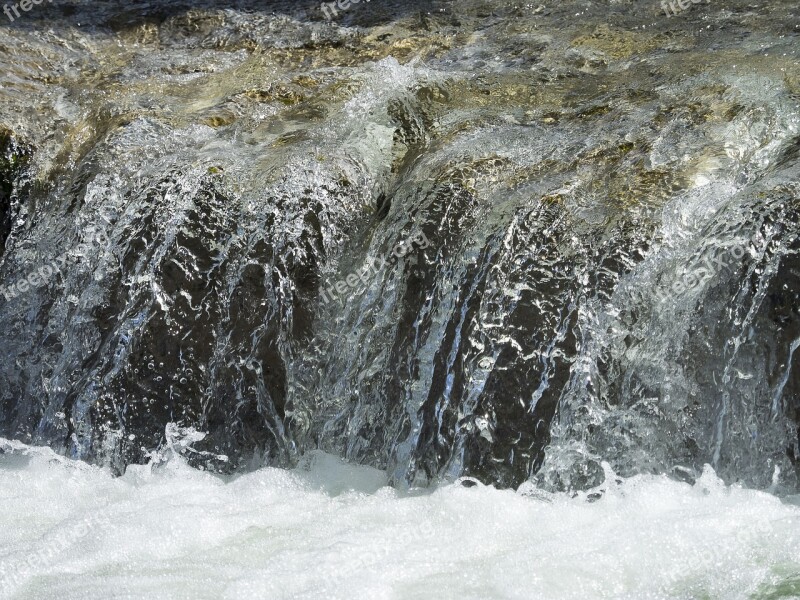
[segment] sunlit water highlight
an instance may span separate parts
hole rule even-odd
[[[186,467],[179,458],[158,466],[131,466],[123,477],[113,478],[107,471],[59,457],[51,451],[0,440],[0,504],[0,561],[3,571],[2,598],[80,600],[118,598],[178,599],[317,598],[367,599],[396,598],[631,598],[791,598],[800,595],[800,509],[767,493],[726,486],[708,469],[694,486],[650,475],[621,480],[610,474],[601,488],[575,496],[457,484],[405,495],[385,485],[385,475],[375,470],[347,465],[328,455],[316,453],[294,471],[266,468],[227,480]]]

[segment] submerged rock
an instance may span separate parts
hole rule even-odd
[[[6,239],[10,233],[14,216],[18,209],[16,205],[19,194],[15,195],[15,191],[18,187],[18,181],[29,162],[33,149],[23,143],[19,142],[11,131],[0,128],[0,257],[4,251]]]
[[[788,1],[757,9],[740,0],[727,7],[704,4],[668,20],[657,5],[562,3],[535,9],[481,1],[411,3],[385,1],[355,4],[329,23],[313,3],[136,3],[124,8],[81,1],[0,30],[1,46],[19,48],[18,56],[0,55],[7,81],[0,92],[2,115],[15,115],[37,153],[0,133],[0,237],[9,236],[0,270],[0,285],[15,285],[54,260],[59,269],[6,300],[0,310],[0,434],[122,470],[152,459],[154,450],[185,454],[194,465],[217,471],[295,463],[301,454],[320,449],[384,470],[399,487],[461,478],[512,487],[532,478],[544,489],[590,490],[603,482],[605,461],[620,475],[659,471],[684,479],[709,463],[728,480],[767,487],[778,468],[785,490],[796,486],[798,394],[796,293],[798,82]],[[739,261],[712,268],[705,264],[740,242],[746,250]],[[42,186],[11,188],[33,158]],[[12,197],[30,208],[12,224]]]

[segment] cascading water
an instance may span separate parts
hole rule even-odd
[[[206,511],[222,503],[231,536],[182,532],[165,590],[139,579],[119,583],[134,597],[417,597],[425,593],[408,568],[391,583],[350,587],[354,574],[305,581],[303,573],[318,547],[309,542],[292,555],[293,501],[301,512],[327,510],[354,525],[360,518],[408,531],[406,510],[491,512],[495,502],[509,528],[510,550],[480,541],[508,527],[490,519],[462,538],[449,538],[447,518],[402,537],[384,559],[430,562],[413,541],[419,538],[465,564],[508,555],[508,574],[485,572],[457,588],[457,597],[783,597],[798,592],[800,517],[794,508],[750,487],[791,499],[798,490],[800,364],[800,74],[797,5],[787,0],[758,6],[742,0],[693,4],[678,14],[646,1],[531,4],[482,0],[354,3],[330,21],[314,2],[136,2],[120,5],[76,0],[41,4],[0,25],[0,409],[0,453],[0,479],[17,505],[2,524],[14,529],[0,555],[7,590],[26,598],[52,597],[55,583],[42,574],[21,578],[11,557],[33,552],[38,538],[99,507],[82,498],[96,490],[111,518],[165,509],[158,499],[178,493],[182,510],[131,533],[117,525],[89,526],[93,554],[64,597],[105,597],[102,572],[121,557],[101,558],[114,534],[134,545],[187,510],[184,494],[208,505],[192,518],[214,529]],[[560,587],[557,574],[520,575],[525,537],[574,536],[590,550],[620,527],[610,562],[577,575],[578,587]],[[292,566],[259,572],[248,588],[246,561],[207,588],[190,582],[189,549],[208,542],[208,561],[229,544],[248,553],[267,530],[277,532],[270,549]],[[639,528],[695,518],[698,531],[663,540],[664,553],[630,557],[624,548],[642,548]],[[39,524],[16,525],[39,505],[25,478],[39,480],[43,496],[51,498],[74,470],[78,487]],[[327,532],[323,520],[309,524],[308,539],[372,548],[359,533]],[[712,552],[689,566],[673,561],[703,533]],[[237,495],[278,511],[267,520],[231,505]],[[535,557],[556,571],[569,563],[569,545]],[[572,529],[528,527],[544,519],[570,519]],[[362,506],[346,489],[367,493],[384,508]],[[453,578],[421,573],[435,591]],[[734,516],[717,529],[711,515],[722,509]],[[74,568],[42,557],[43,571]],[[656,583],[644,580],[655,564],[664,566]],[[616,511],[631,511],[633,524],[619,524]],[[743,538],[725,537],[744,520]],[[597,538],[580,533],[594,519]]]

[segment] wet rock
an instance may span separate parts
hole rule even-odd
[[[18,195],[20,179],[30,161],[34,149],[18,140],[10,130],[0,128],[0,256],[4,252],[5,242],[10,232],[13,219],[15,214],[18,210],[18,205],[22,200]]]

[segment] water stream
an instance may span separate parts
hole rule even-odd
[[[67,550],[13,579],[12,594],[25,598],[67,598],[428,597],[786,598],[800,596],[797,511],[800,402],[800,25],[796,1],[711,0],[673,12],[651,0],[533,2],[376,0],[353,4],[329,20],[315,2],[101,2],[53,0],[0,22],[0,415],[0,475],[4,508],[0,565],[47,547],[49,537],[94,514],[109,514],[113,524],[93,527]],[[374,581],[354,575],[379,564],[394,574]],[[341,575],[329,579],[309,570],[320,564]],[[694,550],[712,553],[687,563]]]

